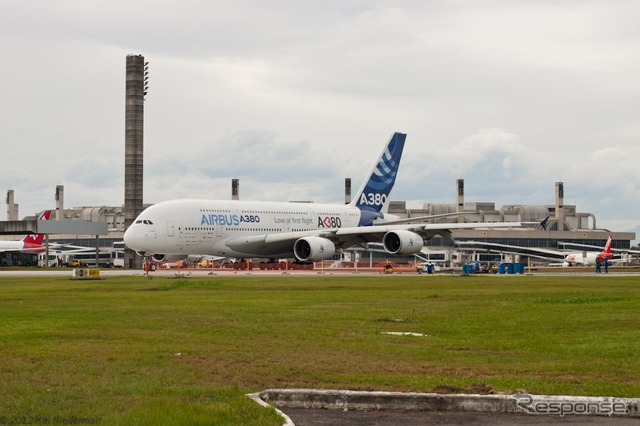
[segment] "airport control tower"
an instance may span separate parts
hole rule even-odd
[[[125,229],[130,226],[143,209],[143,162],[144,146],[143,142],[144,128],[144,102],[148,87],[148,64],[142,55],[127,55],[126,60],[125,123],[125,192],[124,209]],[[142,258],[128,248],[125,252],[125,268],[142,268]]]

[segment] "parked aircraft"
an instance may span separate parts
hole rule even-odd
[[[45,250],[45,248],[42,244],[44,240],[44,234],[29,234],[19,241],[12,241],[4,240],[0,241],[0,252],[14,251],[17,252],[30,252],[37,253]],[[38,220],[49,220],[52,212],[51,210],[45,210],[39,215]]]
[[[614,256],[611,250],[612,240],[612,236],[610,235],[607,240],[605,247],[602,251],[591,251],[573,252],[566,255],[564,259],[568,266],[579,265],[587,266],[591,265],[595,265],[597,258],[603,264],[605,259],[610,259]]]
[[[590,266],[595,264],[597,257],[603,264],[605,259],[611,262],[618,262],[623,259],[612,260],[616,257],[619,258],[625,254],[633,253],[638,254],[638,251],[630,250],[620,250],[612,249],[612,236],[610,235],[603,250],[599,251],[586,251],[593,246],[585,246],[585,251],[575,252],[569,252],[546,248],[528,247],[508,245],[500,243],[494,243],[479,241],[460,241],[455,244],[464,251],[482,251],[505,254],[523,255],[531,258],[544,259],[560,263],[555,263],[555,265],[564,267],[575,266]],[[571,244],[573,245],[580,246],[579,244]]]
[[[312,262],[330,258],[341,249],[356,246],[364,246],[371,242],[381,242],[386,253],[407,255],[418,253],[426,240],[438,234],[451,238],[451,229],[492,228],[518,227],[521,223],[463,223],[447,224],[407,223],[387,213],[390,192],[395,182],[406,137],[403,133],[394,133],[386,145],[366,180],[350,204],[329,204],[220,200],[184,199],[164,201],[149,207],[140,214],[124,235],[125,244],[140,255],[151,257],[155,261],[178,259],[194,254],[241,258],[294,258],[301,262]]]

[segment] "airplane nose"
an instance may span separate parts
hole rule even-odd
[[[123,238],[123,240],[125,244],[128,248],[136,250],[135,249],[135,240],[134,236],[135,230],[130,227],[125,231]]]

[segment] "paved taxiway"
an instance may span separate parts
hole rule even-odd
[[[348,411],[321,409],[291,408],[282,410],[291,420],[295,426],[332,426],[338,424],[376,426],[398,425],[409,426],[442,425],[514,425],[598,425],[602,426],[635,425],[640,424],[639,418],[631,418],[584,416],[577,415],[550,416],[504,413],[471,413],[449,412],[401,411],[392,410],[364,411],[352,410]]]

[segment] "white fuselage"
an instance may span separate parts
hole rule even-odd
[[[292,257],[292,245],[289,240],[281,245],[273,241],[278,235],[294,233],[303,237],[306,233],[315,234],[322,228],[331,229],[357,226],[361,215],[360,210],[354,206],[327,204],[245,201],[205,200],[195,199],[191,200],[173,200],[156,204],[146,209],[127,230],[124,237],[126,245],[141,254],[148,253],[174,255],[211,255],[227,257]]]
[[[588,266],[595,265],[597,258],[600,258],[603,262],[605,258],[610,259],[612,255],[602,252],[590,251],[592,252],[577,252],[568,254],[565,258],[565,262],[566,262],[570,265],[581,265]]]
[[[24,249],[25,245],[23,241],[0,241],[0,251],[19,251]]]

